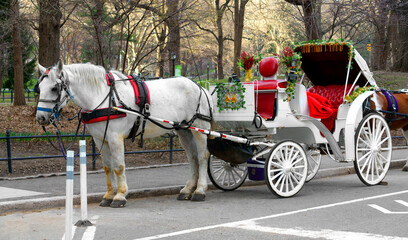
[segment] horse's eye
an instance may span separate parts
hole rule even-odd
[[[57,87],[54,87],[50,90],[55,92],[59,89]]]

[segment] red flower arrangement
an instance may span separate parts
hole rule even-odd
[[[254,56],[252,56],[244,51],[243,51],[240,56],[239,60],[238,61],[238,66],[242,68],[242,69],[246,71],[251,69],[253,65],[258,63],[260,59],[261,58],[254,58]]]

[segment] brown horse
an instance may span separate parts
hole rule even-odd
[[[398,108],[397,114],[392,114],[385,112],[381,112],[381,113],[389,123],[390,129],[393,130],[402,129],[405,139],[408,145],[408,93],[403,92],[391,93],[395,98],[397,102]],[[386,97],[383,92],[377,92],[371,99],[371,108],[378,111],[380,110],[392,112],[392,108],[390,108],[389,103]],[[404,171],[408,171],[408,160],[402,170]],[[401,113],[403,115],[397,115]]]

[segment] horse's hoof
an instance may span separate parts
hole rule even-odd
[[[121,208],[125,206],[127,201],[125,200],[113,200],[111,204],[110,203],[110,207],[115,208]]]
[[[180,193],[177,198],[177,200],[190,200],[192,196],[191,194],[185,193]]]
[[[206,196],[205,194],[193,194],[192,199],[191,197],[191,201],[204,201]]]
[[[402,171],[408,171],[408,165],[405,165],[402,169]]]
[[[100,202],[99,206],[104,207],[109,207],[111,204],[113,200],[112,199],[108,199],[102,198],[104,199]]]

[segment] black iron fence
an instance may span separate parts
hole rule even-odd
[[[14,92],[13,89],[9,89],[5,88],[4,90],[2,87],[0,94],[0,98],[1,102],[13,103],[14,96]],[[36,94],[33,89],[26,89],[24,90],[25,94],[25,97],[27,102],[35,102]]]
[[[12,149],[12,140],[17,139],[29,139],[52,138],[56,138],[60,137],[61,139],[66,138],[73,138],[76,136],[72,134],[56,136],[58,135],[45,135],[23,136],[10,136],[10,131],[7,129],[5,137],[0,137],[0,141],[6,141],[7,157],[5,158],[0,158],[0,162],[7,161],[8,165],[8,169],[9,173],[13,173],[12,163],[13,161],[20,160],[48,159],[51,158],[60,158],[64,157],[61,151],[61,155],[32,156],[24,157],[13,157],[11,149]],[[173,152],[185,151],[182,149],[175,149],[173,144],[175,135],[173,134],[169,134],[169,148],[162,150],[154,150],[132,151],[128,151],[124,154],[135,154],[150,153],[154,153],[169,152],[169,163],[172,164],[173,162]],[[95,169],[95,163],[96,157],[100,155],[100,153],[96,151],[95,142],[92,139],[92,152],[87,154],[87,156],[92,156],[92,168]],[[83,136],[90,139],[92,135],[86,134],[76,137],[81,137]]]

